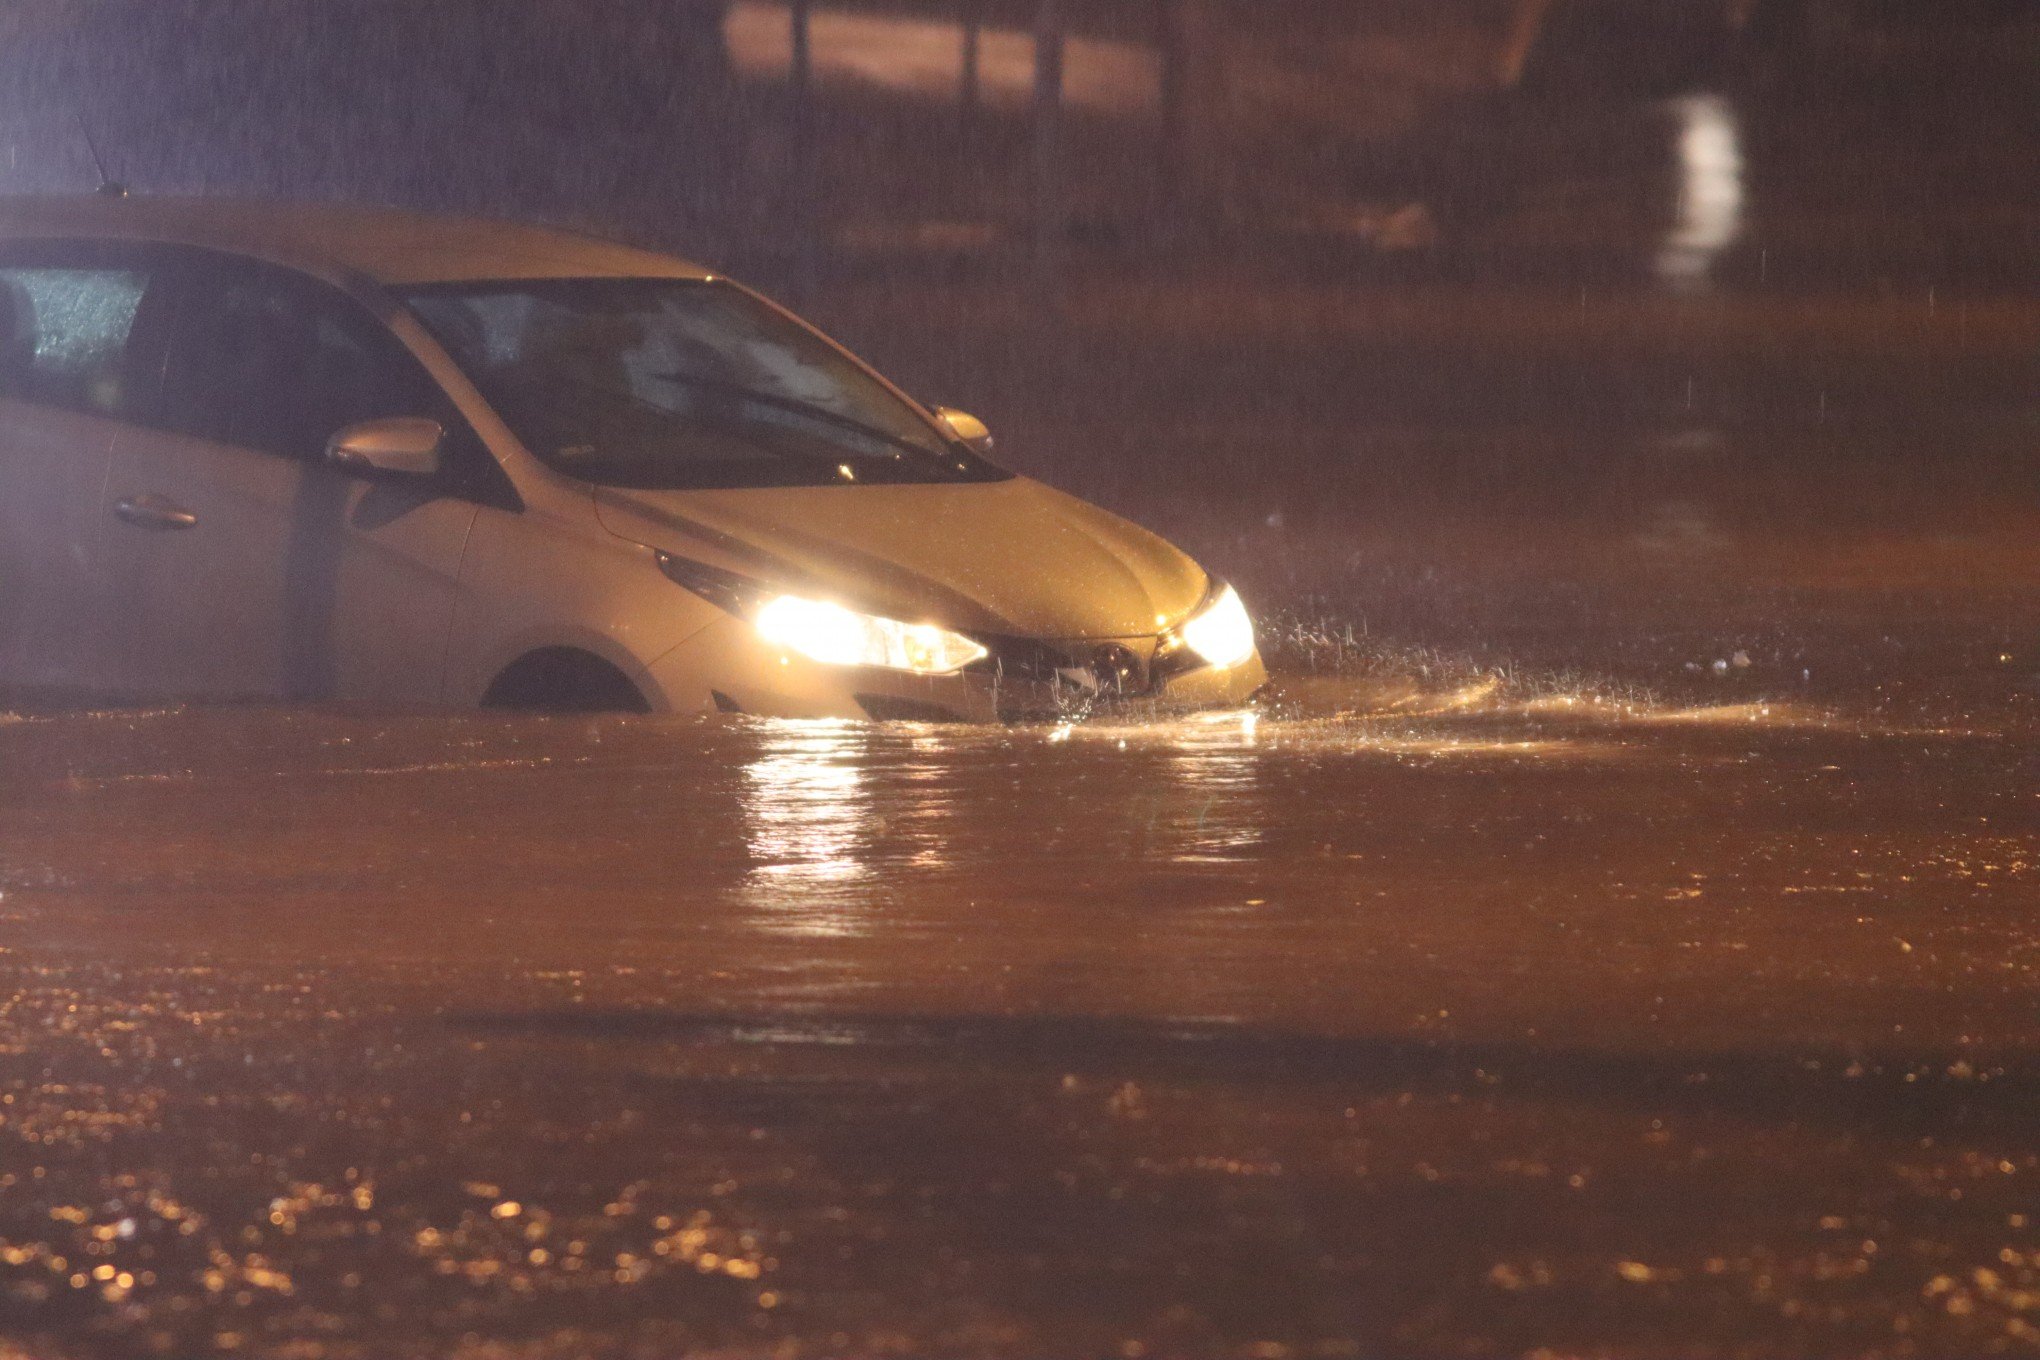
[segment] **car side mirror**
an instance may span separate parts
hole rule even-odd
[[[436,420],[414,417],[395,417],[362,422],[342,429],[327,443],[326,460],[339,469],[357,475],[431,476],[439,471],[444,429]]]
[[[994,447],[994,439],[987,425],[977,417],[949,407],[937,407],[935,416],[948,434],[980,456],[990,456]]]

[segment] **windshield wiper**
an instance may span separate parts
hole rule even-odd
[[[866,436],[923,459],[939,458],[935,452],[908,439],[814,404],[753,389],[737,384],[680,372],[645,374],[651,380],[669,382],[736,397],[806,417]]]
[[[633,393],[567,374],[554,373],[519,374],[519,381],[544,386],[593,393],[605,398],[625,403],[634,408],[652,413],[669,421],[681,418],[681,414],[667,407],[640,397]],[[774,456],[833,467],[841,461],[842,454],[789,448],[779,444],[754,439],[750,441]],[[601,456],[596,446],[591,445],[586,449]],[[515,407],[515,402],[500,402],[497,404]]]
[[[916,456],[922,465],[962,474],[967,468],[947,465],[936,453],[901,437],[804,402],[757,391],[739,385],[677,373],[645,375],[656,381],[667,381],[737,397],[852,432]],[[595,393],[671,419],[682,414],[631,392],[563,373],[543,371],[519,375],[522,380]],[[838,465],[844,457],[867,458],[873,455],[840,449],[827,453],[790,448],[777,443],[760,444],[773,454],[830,466]],[[894,464],[902,462],[897,452],[890,457]]]

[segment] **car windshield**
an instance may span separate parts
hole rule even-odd
[[[719,281],[659,279],[567,279],[434,285],[411,291],[406,300],[527,448],[555,469],[592,484],[644,490],[997,480],[1006,475],[951,439],[855,360],[740,287]]]

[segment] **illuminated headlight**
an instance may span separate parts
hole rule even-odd
[[[756,613],[755,626],[764,640],[827,665],[872,667],[934,675],[952,674],[989,654],[985,648],[968,637],[928,624],[913,624],[860,613],[836,604],[790,596],[780,596],[767,603]]]
[[[1180,626],[1181,637],[1188,647],[1210,664],[1223,668],[1239,665],[1250,659],[1256,651],[1253,624],[1242,601],[1231,585],[1224,585],[1196,616]]]
[[[841,605],[779,592],[761,581],[663,552],[656,552],[657,565],[667,577],[736,616],[750,620],[765,641],[826,665],[875,667],[929,675],[950,675],[989,655],[987,649],[967,637],[930,624],[913,624],[858,612]]]

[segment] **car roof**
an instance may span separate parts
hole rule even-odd
[[[374,206],[227,198],[97,195],[79,196],[0,196],[0,239],[100,239],[187,245],[247,255],[325,275],[396,286],[495,279],[578,277],[710,277],[709,271],[682,259],[566,231],[495,221],[432,216]]]

